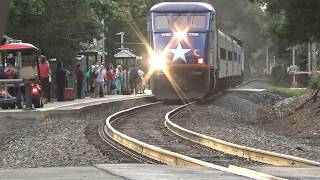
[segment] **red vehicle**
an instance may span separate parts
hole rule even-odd
[[[9,107],[9,108],[13,108],[12,101],[6,98],[14,99],[18,108],[22,108],[22,105],[20,99],[26,99],[25,96],[27,94],[25,86],[26,81],[31,83],[31,88],[32,103],[34,108],[38,108],[43,107],[41,95],[41,89],[38,83],[37,78],[39,74],[39,62],[38,64],[39,49],[31,44],[25,43],[7,43],[9,44],[0,45],[0,84],[4,84],[5,86],[2,85],[2,90],[0,96],[0,106],[5,109]],[[21,91],[24,98],[17,97],[20,93]],[[17,83],[12,83],[13,80]],[[8,97],[7,92],[9,95]]]

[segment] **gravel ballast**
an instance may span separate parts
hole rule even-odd
[[[268,92],[233,92],[218,97],[209,105],[205,105],[197,104],[174,119],[174,122],[183,127],[213,137],[230,142],[255,148],[272,151],[285,154],[292,155],[317,161],[320,161],[320,147],[316,145],[310,145],[305,139],[293,138],[281,135],[278,133],[266,131],[262,128],[264,123],[268,123],[268,114],[260,110],[264,106],[266,102],[276,103],[282,99],[280,96],[272,94]]]
[[[1,131],[0,144],[2,145],[0,149],[0,168],[31,168],[42,167],[65,166],[80,166],[105,163],[119,163],[119,161],[114,159],[112,153],[108,154],[103,154],[90,143],[86,137],[85,132],[88,125],[93,123],[97,124],[101,123],[110,115],[118,111],[132,107],[139,104],[145,104],[145,100],[130,100],[128,101],[116,102],[111,104],[107,104],[96,111],[87,112],[83,116],[75,115],[78,117],[68,117],[50,118],[42,120],[10,119],[0,120]]]

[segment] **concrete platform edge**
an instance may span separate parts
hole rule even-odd
[[[44,119],[48,117],[52,117],[61,115],[65,116],[66,115],[73,114],[77,113],[80,116],[84,113],[89,111],[95,108],[97,108],[113,102],[117,102],[130,100],[139,99],[145,99],[152,98],[152,96],[148,95],[144,96],[132,97],[125,98],[113,99],[109,99],[97,101],[94,101],[92,105],[88,106],[84,106],[80,108],[76,109],[60,110],[55,110],[58,108],[51,108],[48,110],[43,109],[35,110],[15,110],[4,112],[0,112],[0,120],[17,118],[22,119],[38,119],[36,120]],[[66,107],[68,107],[67,104]]]

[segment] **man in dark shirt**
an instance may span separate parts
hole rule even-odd
[[[129,72],[129,80],[131,91],[132,94],[136,94],[138,92],[134,92],[137,91],[138,79],[139,75],[138,73],[138,69],[136,67],[132,66]]]
[[[82,69],[81,71],[80,65],[77,65],[77,67],[74,72],[77,82],[77,96],[80,100],[82,97],[82,87],[84,75]]]
[[[63,68],[63,64],[62,62],[58,62],[56,72],[56,76],[57,92],[57,101],[64,101],[64,91],[66,84],[66,72]]]

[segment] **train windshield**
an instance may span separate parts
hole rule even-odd
[[[154,29],[157,30],[165,30],[178,29],[176,28],[182,29],[199,30],[205,30],[207,27],[207,17],[204,15],[162,15],[160,14],[155,16],[154,25]]]

